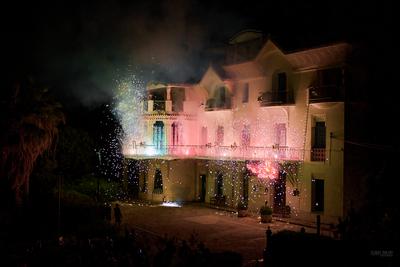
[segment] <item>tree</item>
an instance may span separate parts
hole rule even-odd
[[[2,150],[0,166],[0,174],[2,185],[7,185],[8,189],[12,191],[17,205],[21,205],[24,197],[28,196],[29,192],[29,180],[35,163],[39,156],[47,152],[51,153],[55,151],[55,146],[58,134],[58,126],[65,122],[64,114],[61,110],[61,105],[52,98],[47,89],[36,85],[32,79],[26,79],[26,80],[14,82],[13,86],[8,85],[9,91],[5,101],[1,106],[1,128],[2,130],[0,144]]]

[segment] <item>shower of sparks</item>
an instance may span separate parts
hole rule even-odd
[[[247,168],[255,175],[259,178],[261,179],[265,179],[267,178],[273,180],[277,178],[279,174],[279,167],[278,167],[276,162],[273,162],[265,160],[266,161],[256,162],[251,162],[246,164]]]
[[[117,81],[117,91],[114,98],[113,114],[118,120],[121,126],[121,130],[116,130],[116,137],[119,141],[112,143],[122,145],[122,154],[143,156],[149,159],[134,161],[132,170],[128,165],[128,173],[133,171],[135,179],[128,178],[128,185],[137,187],[142,197],[149,198],[156,194],[165,201],[161,206],[175,207],[180,200],[170,194],[177,188],[187,187],[190,179],[181,175],[170,177],[164,172],[164,166],[169,164],[167,160],[155,161],[151,159],[167,155],[171,155],[183,159],[187,158],[208,157],[212,159],[205,166],[208,179],[206,186],[206,199],[217,195],[216,183],[218,175],[222,173],[222,193],[226,197],[226,205],[235,206],[239,203],[245,203],[249,207],[256,208],[253,212],[258,211],[259,204],[274,197],[273,188],[281,172],[286,175],[288,181],[297,186],[300,178],[300,165],[296,163],[284,163],[288,159],[296,161],[301,160],[301,150],[297,148],[293,149],[277,148],[269,143],[273,139],[275,132],[269,130],[274,128],[264,126],[269,125],[275,126],[276,122],[272,120],[266,120],[267,116],[257,114],[255,123],[248,138],[252,140],[254,147],[241,148],[240,141],[225,136],[224,146],[211,145],[207,146],[199,146],[188,143],[183,143],[175,147],[166,140],[160,148],[156,148],[150,141],[148,145],[142,140],[151,140],[150,132],[145,124],[143,103],[146,99],[146,82],[137,75],[131,75],[126,78]],[[183,117],[177,117],[176,121],[184,126],[180,129],[182,137],[195,135],[196,128],[187,128]],[[232,126],[231,130],[241,132],[244,126],[252,123],[246,119],[232,119]],[[162,190],[155,193],[154,174],[155,169],[162,170]],[[296,214],[296,204],[289,198],[286,203],[293,207],[292,211]],[[238,156],[254,160],[244,162],[235,160]],[[248,193],[246,200],[243,194],[246,179]],[[226,118],[222,114],[216,119],[222,123]],[[304,137],[300,134],[295,143],[300,144]],[[168,166],[168,173],[173,171],[173,167]],[[210,133],[206,140],[212,141]],[[186,140],[180,136],[179,140]],[[116,157],[118,163],[120,158]]]
[[[114,115],[118,118],[122,128],[122,132],[119,138],[120,138],[123,146],[123,151],[127,151],[131,145],[131,140],[132,140],[143,135],[142,120],[143,102],[145,94],[145,82],[135,75],[129,77],[118,81],[117,93],[114,98]]]

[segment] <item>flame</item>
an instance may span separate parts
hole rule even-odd
[[[279,173],[279,169],[276,162],[272,162],[265,160],[267,161],[251,162],[247,163],[246,166],[248,170],[249,170],[260,179],[268,179],[266,178],[273,180],[277,178],[278,178]]]

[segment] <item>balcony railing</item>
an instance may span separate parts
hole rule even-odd
[[[131,145],[124,153],[126,157],[146,158],[161,157],[184,158],[199,158],[218,159],[225,160],[223,159],[242,160],[263,160],[267,159],[274,160],[302,160],[303,154],[301,149],[295,148],[281,147],[277,148],[273,147],[249,147],[227,146],[210,146],[190,145],[170,146],[156,147],[152,145]]]
[[[333,102],[339,102],[344,101],[344,88],[343,86],[331,85],[325,85],[323,86],[318,86],[310,87],[309,90],[309,102],[310,104],[314,103]]]
[[[258,98],[258,102],[259,100],[261,106],[272,106],[281,105],[294,104],[293,96],[292,95],[291,91],[268,91],[270,92],[265,92]]]
[[[324,148],[312,148],[311,151],[311,161],[325,161],[326,155],[326,149]]]
[[[217,100],[213,98],[209,98],[211,99],[208,99],[205,106],[205,110],[208,111],[220,110],[229,109],[231,108],[231,103],[230,98],[226,98],[225,101],[217,101]]]
[[[165,111],[166,109],[166,101],[164,100],[154,100],[153,109],[155,111]]]

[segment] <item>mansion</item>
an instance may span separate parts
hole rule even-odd
[[[147,98],[143,103],[140,125],[141,133],[124,143],[123,150],[125,159],[141,166],[138,174],[139,198],[152,201],[203,202],[218,206],[233,207],[244,204],[250,212],[256,212],[266,203],[272,207],[275,215],[296,217],[314,221],[317,214],[321,215],[321,221],[335,224],[339,218],[345,215],[345,141],[346,63],[351,46],[345,42],[290,52],[282,50],[279,44],[255,31],[243,31],[232,37],[226,50],[225,65],[211,64],[198,83],[192,84],[152,83],[147,85]]]

